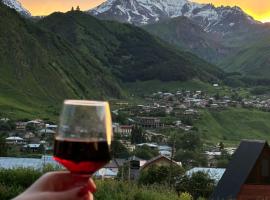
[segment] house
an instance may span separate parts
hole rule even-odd
[[[114,133],[118,133],[124,136],[130,136],[132,131],[133,127],[132,125],[117,125],[115,123],[113,129]]]
[[[219,182],[212,195],[210,199],[216,200],[217,199],[235,199],[239,200],[256,199],[270,199],[270,149],[268,143],[265,141],[261,141],[257,140],[253,141],[247,140],[243,140],[238,148],[234,154],[232,159],[227,169]]]
[[[165,113],[168,114],[170,114],[173,110],[173,108],[169,106],[168,105],[165,109]]]
[[[158,148],[159,154],[165,156],[169,158],[172,156],[172,147],[164,145],[162,145],[158,146]]]
[[[49,135],[54,135],[56,132],[53,130],[47,128],[45,129],[41,129],[39,132],[40,135],[44,135],[42,134]]]
[[[35,134],[31,132],[27,132],[24,136],[24,139],[28,140],[35,137]]]
[[[164,150],[160,150],[159,153],[160,155],[170,158],[172,156],[172,152],[170,151]]]
[[[205,151],[204,154],[206,155],[208,162],[208,166],[215,166],[217,163],[217,158],[221,156],[222,154],[222,152],[220,151]]]
[[[5,139],[7,144],[25,144],[25,142],[23,138],[18,137],[14,136],[15,137],[9,137]]]
[[[5,117],[3,118],[1,118],[0,121],[6,122],[10,121],[10,119]]]
[[[151,117],[139,117],[138,120],[138,125],[139,125],[145,128],[157,128],[162,127],[165,125],[163,124],[162,124],[159,118]]]
[[[107,168],[103,168],[99,170],[94,174],[94,178],[95,177],[99,179],[113,179],[117,177],[117,173]]]
[[[172,147],[165,145],[160,145],[159,147],[158,145],[158,150],[161,151],[168,151],[172,152]]]
[[[137,144],[136,147],[140,147],[147,146],[152,149],[158,149],[158,145],[151,143],[140,143],[142,144]]]
[[[130,180],[134,180],[138,179],[140,172],[141,165],[146,163],[146,161],[135,156],[133,156],[129,158],[127,164],[128,162],[129,168],[129,175],[128,179]]]
[[[156,157],[155,157],[148,161],[141,167],[140,171],[144,170],[148,170],[150,167],[155,165],[158,166],[172,166],[170,165],[177,166],[182,166],[180,165],[176,162],[170,159],[165,156],[161,155],[160,155]]]
[[[119,170],[119,168],[123,166],[126,161],[127,163],[127,160],[125,159],[119,159],[115,158],[113,159],[107,164],[102,168],[108,169],[117,174]]]
[[[31,125],[36,128],[39,129],[43,128],[45,125],[43,121],[44,120],[36,119],[34,120],[33,120],[26,122],[27,125]]]
[[[180,127],[178,126],[182,125],[182,121],[178,120],[178,121],[173,122],[176,127]]]
[[[184,115],[195,115],[199,112],[198,111],[193,109],[189,109],[184,111]]]
[[[56,131],[58,127],[58,125],[50,124],[46,124],[46,127],[49,129]]]
[[[130,143],[132,142],[125,140],[119,140],[130,152],[134,151],[136,149],[136,145]]]
[[[26,129],[27,122],[16,122],[16,130],[19,131],[25,131]]]
[[[23,146],[22,150],[25,151],[29,151],[36,152],[40,150],[41,148],[40,149],[41,145],[42,144],[27,144]]]

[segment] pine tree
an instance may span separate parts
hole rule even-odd
[[[77,5],[76,11],[80,11],[80,7],[78,6]]]
[[[73,12],[74,11],[74,7],[72,5],[71,11]]]
[[[145,142],[145,140],[142,128],[136,125],[137,126],[133,127],[131,134],[131,142],[132,144],[136,144]]]

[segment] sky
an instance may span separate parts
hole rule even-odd
[[[19,0],[25,8],[29,10],[33,15],[47,15],[51,13],[56,11],[60,11],[65,12],[71,9],[72,6],[76,7],[78,4],[82,10],[87,10],[100,4],[105,0]],[[236,5],[242,8],[246,12],[256,19],[265,22],[270,21],[270,0],[192,0],[201,3],[211,3],[217,6],[224,5],[234,6]]]
[[[30,11],[33,16],[40,15],[47,15],[51,13],[56,11],[60,11],[65,12],[71,10],[72,6],[76,8],[78,4],[79,5],[81,10],[88,10],[91,8],[95,7],[105,1],[103,0],[18,0],[23,6],[25,8]]]

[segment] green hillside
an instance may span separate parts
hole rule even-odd
[[[210,33],[205,32],[199,25],[189,19],[185,17],[177,17],[172,19],[163,21],[156,23],[143,26],[144,29],[153,34],[172,44],[177,46],[184,50],[189,51],[211,62],[216,63],[223,56],[228,54],[231,49],[224,46],[221,43],[215,36]]]
[[[106,69],[92,56],[85,57],[76,50],[64,40],[48,31],[40,28],[31,22],[21,17],[14,11],[1,4],[0,5],[0,95],[0,106],[2,115],[15,116],[40,116],[53,115],[56,109],[59,110],[59,106],[64,98],[93,98],[120,97],[122,92],[116,81]]]
[[[221,65],[223,65],[225,70],[230,71],[237,71],[241,72],[246,75],[269,78],[270,74],[270,65],[269,61],[270,53],[270,46],[269,41],[270,37],[268,36],[262,39],[258,40],[255,44],[247,46],[242,50],[238,53],[228,59]]]
[[[102,21],[84,13],[83,12],[69,12],[65,14],[61,13],[55,13],[41,20],[39,24],[66,39],[76,48],[78,48],[87,56],[92,53],[97,57],[102,64],[110,69],[115,76],[126,82],[132,82],[138,80],[144,81],[155,79],[165,81],[184,81],[196,78],[205,81],[212,81],[223,76],[223,72],[214,66],[195,56],[189,53],[183,52],[178,50],[164,42],[154,37],[142,29],[128,24],[121,24],[116,22]]]
[[[177,81],[163,82],[159,80],[141,81],[134,82],[128,83],[126,85],[127,89],[133,94],[138,96],[142,96],[149,95],[156,92],[160,91],[167,92],[175,92],[181,89],[185,89],[195,91],[197,90],[206,91],[210,93],[214,93],[216,92],[216,88],[211,85],[211,84],[194,79],[195,80],[185,81],[186,82]]]
[[[252,110],[235,108],[222,111],[209,111],[205,110],[203,111],[199,121],[197,121],[195,125],[199,130],[205,140],[216,143],[222,141],[229,143],[238,143],[242,139],[270,139],[270,113],[256,110]]]

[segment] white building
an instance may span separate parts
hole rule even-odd
[[[19,137],[9,137],[5,139],[7,144],[25,144],[25,142],[23,138]]]

